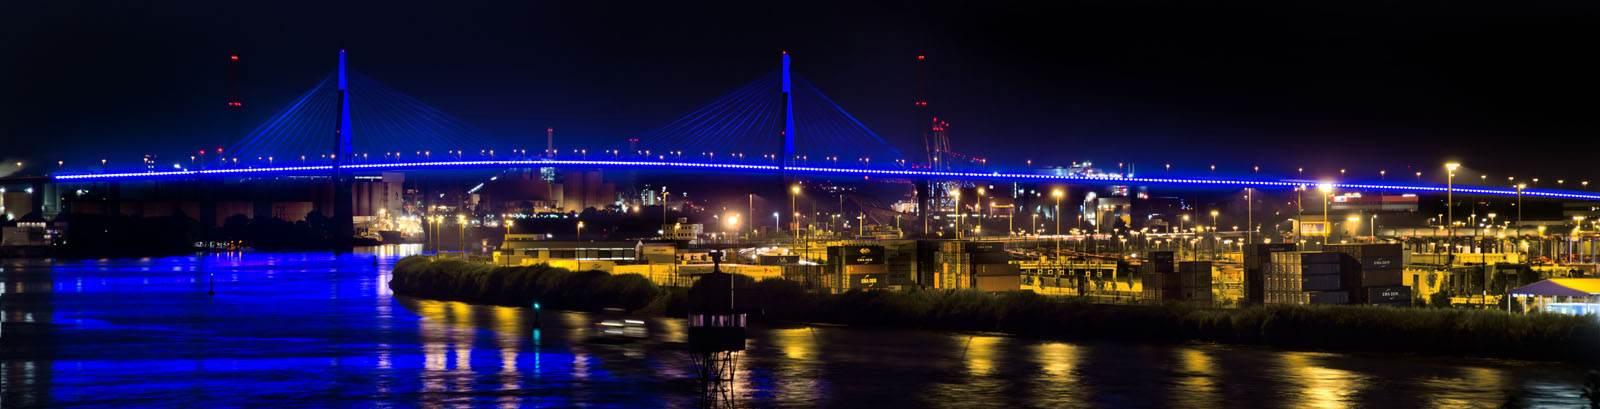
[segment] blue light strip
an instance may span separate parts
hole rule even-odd
[[[791,173],[825,176],[874,176],[894,178],[1027,181],[1038,182],[1059,182],[1106,185],[1186,185],[1243,188],[1290,189],[1300,187],[1315,189],[1324,183],[1337,190],[1416,192],[1421,193],[1445,193],[1447,186],[1270,180],[1203,178],[1171,178],[1125,177],[1090,175],[1058,175],[1023,173],[993,173],[796,166],[786,168]],[[628,160],[480,160],[347,164],[344,168],[369,171],[467,168],[574,167],[591,167],[653,169],[711,170],[764,173],[777,173],[784,170],[777,165],[738,164],[672,161]],[[236,176],[313,173],[331,170],[331,165],[184,171],[54,175],[54,179],[59,182],[176,178],[209,175]],[[1600,200],[1600,194],[1565,190],[1525,190],[1522,196],[1567,199]],[[1515,189],[1463,185],[1454,188],[1455,192],[1480,195],[1517,196]]]

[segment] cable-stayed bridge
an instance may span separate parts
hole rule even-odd
[[[203,169],[113,171],[53,174],[49,179],[57,183],[71,183],[204,177],[262,177],[278,175],[347,175],[352,172],[421,171],[440,169],[562,167],[714,171],[825,177],[869,177],[922,180],[978,180],[1113,185],[1159,185],[1294,189],[1324,185],[1342,190],[1375,190],[1422,193],[1455,191],[1467,194],[1600,200],[1600,194],[1582,191],[1370,182],[1062,174],[999,170],[933,170],[917,166],[810,83],[791,72],[789,55],[783,54],[782,67],[662,125],[625,140],[604,151],[562,155],[548,149],[531,151],[499,140],[447,114],[346,67],[342,50],[339,68],[229,148],[210,156]]]

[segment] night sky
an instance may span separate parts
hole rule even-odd
[[[229,146],[240,137],[224,105],[229,94],[228,55],[242,57],[245,124],[258,124],[335,68],[337,49],[349,49],[351,67],[501,138],[538,150],[546,125],[558,129],[558,146],[605,149],[777,68],[782,49],[795,56],[795,70],[907,155],[920,158],[921,144],[913,113],[915,55],[928,55],[932,111],[949,122],[956,151],[992,158],[991,165],[1091,160],[1103,166],[1126,160],[1150,174],[1166,163],[1196,175],[1215,162],[1221,172],[1243,175],[1256,163],[1267,173],[1291,176],[1298,165],[1323,176],[1346,166],[1352,178],[1375,178],[1378,168],[1414,181],[1409,165],[1436,177],[1449,158],[1494,176],[1595,179],[1600,85],[1595,41],[1600,38],[1600,6],[1588,2],[1366,3],[1175,5],[1151,2],[1094,2],[996,7],[985,2],[955,3],[777,2],[688,5],[674,2],[438,2],[330,7],[317,2],[105,2],[13,1],[0,6],[0,153],[6,161],[86,163],[108,155],[132,165],[145,152],[169,156],[206,147]]]

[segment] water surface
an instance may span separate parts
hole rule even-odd
[[[647,318],[648,336],[639,339],[602,337],[591,328],[609,316],[542,310],[536,330],[531,310],[397,297],[387,288],[392,262],[415,247],[378,247],[359,254],[299,253],[243,253],[198,257],[75,261],[7,260],[0,267],[0,407],[697,407],[700,386],[686,348],[683,320]],[[1057,342],[989,334],[817,326],[767,326],[752,328],[747,350],[735,362],[734,401],[747,407],[1270,407],[1275,408],[1572,406],[1588,405],[1580,395],[1585,368],[1557,363],[1454,358],[1322,353],[1211,345],[1137,345]]]

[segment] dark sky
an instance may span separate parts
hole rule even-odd
[[[0,128],[6,160],[86,162],[107,154],[132,161],[145,152],[173,155],[202,147],[229,146],[238,138],[224,106],[228,93],[227,55],[242,56],[246,124],[259,123],[334,68],[337,49],[349,49],[352,67],[508,141],[537,137],[547,125],[559,129],[559,145],[603,148],[677,116],[777,67],[779,50],[795,55],[795,70],[905,153],[919,154],[921,147],[910,105],[915,93],[914,57],[928,55],[933,112],[950,122],[956,150],[992,158],[991,163],[1134,162],[1148,173],[1168,162],[1197,174],[1213,162],[1224,172],[1245,173],[1257,162],[1268,172],[1291,175],[1297,165],[1326,175],[1342,166],[1359,176],[1420,166],[1433,177],[1444,160],[1456,159],[1494,176],[1595,179],[1600,83],[1595,41],[1600,38],[1600,7],[1588,2],[1315,2],[1299,5],[1261,3],[1051,2],[1039,5],[1004,2],[735,2],[724,4],[595,1],[478,3],[439,2],[328,6],[321,1],[141,2],[8,1],[0,8]]]

